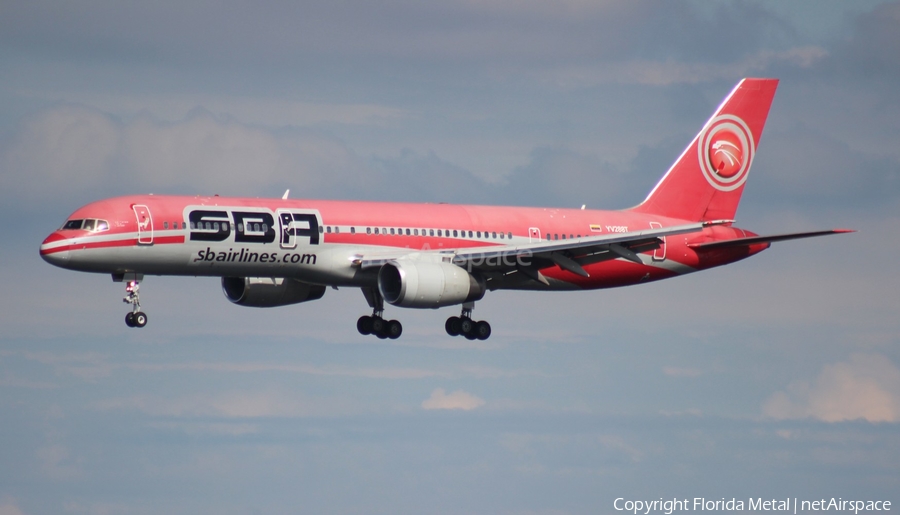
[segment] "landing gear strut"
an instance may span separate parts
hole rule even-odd
[[[126,295],[122,301],[132,306],[132,311],[126,315],[125,322],[127,326],[141,328],[147,324],[148,319],[146,314],[141,311],[139,296],[139,283],[136,279],[126,282]]]
[[[485,321],[474,321],[471,317],[474,306],[474,302],[463,304],[461,315],[458,317],[455,316],[448,318],[445,324],[445,329],[448,335],[453,336],[457,336],[461,335],[470,340],[485,340],[489,338],[491,334],[491,327],[489,323]]]
[[[372,316],[363,316],[358,319],[357,324],[357,328],[360,334],[365,335],[373,334],[380,339],[397,339],[402,333],[402,324],[396,320],[383,320],[383,314],[384,310],[383,299],[377,289],[367,288],[363,288],[362,291],[373,311]]]

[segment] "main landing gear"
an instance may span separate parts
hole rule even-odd
[[[489,323],[485,321],[474,321],[471,317],[474,307],[474,303],[464,303],[462,309],[461,316],[457,317],[455,316],[448,318],[445,324],[445,329],[448,335],[453,336],[457,336],[461,335],[470,340],[485,340],[489,338],[491,334],[491,327]]]
[[[132,311],[126,315],[125,322],[127,326],[141,328],[147,324],[148,319],[146,314],[141,311],[139,296],[139,283],[137,280],[127,281],[126,288],[126,295],[122,301],[132,306]]]
[[[357,322],[357,328],[360,334],[365,335],[373,334],[380,339],[398,339],[402,333],[402,324],[396,320],[383,320],[384,306],[384,299],[375,288],[362,288],[363,293],[369,305],[373,310],[373,315],[360,317]],[[472,313],[474,309],[474,301],[462,304],[462,311],[459,317],[454,316],[447,319],[445,326],[446,332],[451,336],[463,336],[469,340],[487,340],[491,334],[491,325],[485,321],[472,321]]]
[[[402,333],[402,324],[396,320],[383,320],[383,314],[384,310],[383,299],[380,294],[376,289],[368,288],[362,288],[363,293],[373,312],[372,316],[363,316],[358,319],[357,328],[360,334],[365,335],[373,334],[380,339],[398,339]]]

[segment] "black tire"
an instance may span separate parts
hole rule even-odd
[[[395,320],[391,320],[385,324],[386,328],[385,331],[389,339],[395,339],[399,338],[402,333],[402,325],[399,321]]]
[[[363,316],[358,319],[357,326],[358,332],[362,335],[368,335],[372,333],[372,328],[373,324],[372,317],[368,316]]]
[[[132,328],[135,327],[134,318],[134,313],[128,312],[130,313],[127,313],[125,318],[125,322],[127,326]]]
[[[374,334],[380,338],[382,336],[378,336],[384,331],[385,321],[380,317],[374,317],[374,316],[370,318],[372,322],[371,325],[371,334]]]
[[[479,321],[475,326],[474,335],[480,340],[486,340],[490,337],[491,333],[491,327],[489,323],[485,321]]]
[[[459,317],[454,316],[448,318],[445,324],[445,329],[448,335],[455,337],[460,335],[461,329],[461,321]]]
[[[471,319],[467,317],[460,317],[460,334],[461,334],[467,337],[474,332],[475,324]]]
[[[134,326],[138,328],[142,328],[147,325],[148,320],[147,315],[142,312],[134,313],[133,318]]]

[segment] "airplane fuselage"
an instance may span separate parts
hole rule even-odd
[[[326,286],[374,287],[377,276],[359,266],[359,257],[397,252],[434,252],[449,256],[461,249],[504,247],[548,241],[578,241],[588,237],[679,225],[686,221],[622,211],[430,204],[203,197],[184,197],[147,195],[114,198],[90,204],[72,214],[64,227],[50,235],[41,246],[41,255],[51,263],[69,269],[96,273],[236,277],[284,277]],[[664,237],[659,248],[639,254],[641,264],[621,258],[584,265],[588,278],[552,265],[539,270],[549,285],[514,275],[488,278],[489,289],[573,290],[607,288],[658,280],[733,262],[768,248],[768,243],[701,253],[688,245],[744,237],[754,234],[734,227],[711,226],[694,233]],[[77,228],[77,220],[94,221]]]

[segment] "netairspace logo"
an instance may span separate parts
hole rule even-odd
[[[627,500],[621,497],[614,500],[614,510],[646,515],[656,512],[670,515],[678,511],[707,511],[712,512],[753,511],[799,513],[832,512],[851,512],[857,515],[861,512],[874,512],[891,511],[891,501],[873,500],[844,500],[840,497],[836,498],[813,500],[799,500],[795,497],[780,499],[749,498],[746,503],[735,498],[714,500],[703,498],[679,498],[652,500]]]

